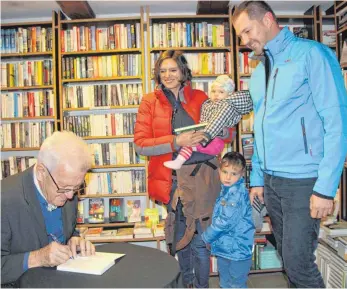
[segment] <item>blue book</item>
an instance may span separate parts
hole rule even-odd
[[[92,40],[91,42],[92,46],[92,50],[95,51],[96,49],[96,43],[95,30],[95,26],[91,26],[91,36]]]
[[[14,117],[18,117],[18,101],[19,93],[15,92],[17,93],[14,93]]]
[[[0,46],[0,50],[3,54],[4,51],[5,37],[5,30],[3,29],[1,29],[1,39]]]
[[[16,31],[15,29],[11,29],[10,32],[10,37],[11,51],[9,52],[16,53],[16,40],[15,42],[16,38],[15,40],[16,36]]]
[[[192,47],[191,34],[191,24],[187,23],[186,26],[186,31],[187,43],[187,47]]]

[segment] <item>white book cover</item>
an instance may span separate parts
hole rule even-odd
[[[97,275],[101,275],[105,272],[111,267],[115,264],[115,260],[124,256],[126,254],[108,253],[100,252],[96,252],[94,256],[82,257],[81,255],[77,255],[77,257],[73,259],[69,259],[66,263],[57,266],[57,270],[62,271],[78,273]]]

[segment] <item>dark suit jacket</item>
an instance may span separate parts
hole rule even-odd
[[[36,194],[36,188],[33,179],[33,166],[23,172],[7,178],[2,181],[1,202],[1,284],[15,282],[23,273],[23,266],[24,254],[44,247],[49,244],[44,219],[38,198]],[[68,200],[62,209],[62,213],[63,229],[66,240],[69,240],[75,231],[77,210],[77,195],[72,201]]]

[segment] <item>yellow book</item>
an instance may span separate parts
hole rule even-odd
[[[118,68],[117,61],[118,63],[117,59],[117,55],[112,55],[112,77],[114,77],[118,76],[118,73],[117,68]]]

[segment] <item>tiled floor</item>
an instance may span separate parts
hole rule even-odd
[[[265,274],[252,274],[250,275],[247,283],[249,288],[288,288],[287,282],[283,273],[267,273]],[[219,278],[217,277],[211,277],[209,282],[210,288],[219,288]]]

